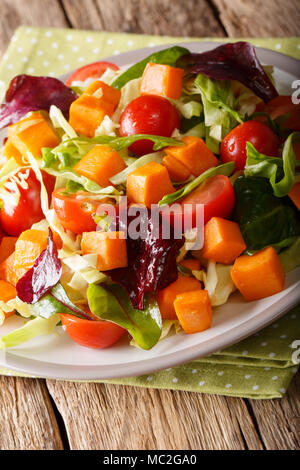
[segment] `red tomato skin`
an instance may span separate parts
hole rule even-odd
[[[175,129],[180,129],[180,118],[177,109],[165,98],[153,95],[143,95],[130,102],[123,112],[120,119],[120,136],[126,136],[140,134],[160,135],[161,136],[170,137]],[[149,140],[143,139],[132,144],[129,148],[134,154],[141,156],[153,152],[153,143]]]
[[[267,104],[263,103],[258,103],[256,110],[258,112],[263,112],[269,114],[273,120],[280,116],[287,114],[289,114],[288,118],[282,122],[283,127],[295,131],[300,131],[300,103],[296,104],[292,103],[292,97],[287,95],[280,95],[268,102]],[[263,116],[258,116],[254,119],[261,121],[265,121],[267,119]]]
[[[114,70],[119,70],[118,66],[112,63],[103,61],[98,61],[81,67],[75,70],[68,78],[66,82],[66,86],[71,86],[73,81],[84,81],[88,78],[96,78],[100,77],[105,72],[108,67]]]
[[[278,152],[279,140],[272,130],[264,123],[257,121],[246,121],[233,129],[225,136],[221,143],[220,150],[220,157],[223,163],[234,161],[236,170],[243,170],[245,167],[247,157],[246,152],[246,143],[249,142],[255,147],[258,152],[270,156],[277,156]]]
[[[234,208],[235,202],[235,194],[231,183],[228,177],[223,175],[217,175],[210,178],[202,185],[197,188],[184,198],[179,201],[181,206],[174,214],[171,213],[170,223],[172,225],[182,222],[182,228],[185,215],[190,213],[192,209],[192,227],[196,227],[196,222],[200,218],[196,216],[201,213],[200,204],[204,204],[204,225],[213,217],[218,217],[229,218]]]
[[[28,174],[27,180],[28,188],[24,189],[18,185],[20,196],[17,205],[8,198],[2,197],[2,206],[0,214],[2,228],[8,235],[17,237],[24,231],[29,229],[33,224],[38,222],[44,218],[44,215],[41,206],[40,192],[41,186],[35,175],[34,171],[30,168],[22,168],[16,175],[22,173]],[[52,192],[54,188],[55,181],[54,177],[42,171],[43,180],[50,200]],[[7,188],[9,193],[13,194],[13,191]]]
[[[71,339],[78,344],[85,347],[95,349],[102,349],[111,347],[114,344],[123,336],[126,330],[118,325],[108,321],[96,320],[98,321],[86,320],[67,314],[61,314],[61,320],[66,332]]]
[[[78,193],[68,196],[63,194],[66,189],[60,189],[53,192],[52,199],[53,207],[60,222],[65,229],[77,234],[81,234],[84,232],[96,231],[96,224],[94,220],[94,215],[100,202],[90,201],[87,202],[84,198],[78,199]]]

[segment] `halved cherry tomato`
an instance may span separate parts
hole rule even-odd
[[[246,150],[246,143],[249,142],[253,145],[258,152],[270,156],[277,156],[278,152],[279,141],[277,137],[267,124],[257,121],[246,121],[230,131],[221,142],[220,151],[220,157],[223,163],[234,161],[236,166],[236,170],[243,170],[245,166],[247,157]]]
[[[233,210],[235,202],[235,197],[232,185],[228,177],[223,175],[217,175],[208,179],[201,185],[184,198],[180,200],[180,204],[174,212],[174,214],[171,213],[170,223],[173,225],[182,223],[182,227],[184,227],[184,217],[189,217],[192,213],[192,227],[195,227],[199,216],[202,210],[200,205],[204,205],[204,223],[206,223],[213,217],[219,217],[228,218],[231,214]],[[163,220],[165,216],[162,214]],[[178,228],[181,225],[177,225]]]
[[[281,95],[273,99],[266,104],[264,103],[259,103],[257,106],[256,111],[266,113],[270,115],[271,119],[275,119],[280,116],[288,114],[289,116],[282,124],[285,128],[296,131],[300,131],[300,104],[293,104],[291,96]],[[260,121],[264,121],[266,119],[262,116],[258,116],[256,119]]]
[[[66,190],[64,188],[54,191],[52,198],[53,207],[60,222],[65,229],[77,234],[96,230],[96,224],[94,220],[94,216],[96,213],[99,205],[99,201],[94,201],[89,198],[87,198],[85,192],[81,191],[76,193],[67,195],[65,194]]]
[[[17,172],[14,176],[8,179],[4,186],[6,193],[1,193],[2,205],[0,215],[2,229],[8,234],[12,236],[18,236],[24,231],[30,228],[34,224],[45,218],[41,206],[41,201],[40,196],[41,186],[32,168],[24,167]],[[51,196],[55,183],[55,177],[42,171],[43,181],[48,193],[49,201],[51,200]]]
[[[82,319],[68,314],[61,314],[61,320],[66,332],[70,338],[78,344],[87,348],[100,349],[107,348],[111,346],[115,343],[122,337],[126,330],[118,325],[108,321],[99,320],[95,321]]]
[[[68,78],[66,82],[66,86],[71,86],[73,81],[84,81],[88,78],[98,78],[102,76],[105,71],[109,68],[115,70],[119,70],[118,66],[112,63],[103,61],[98,61],[81,67],[74,71]]]
[[[130,102],[123,112],[120,119],[120,136],[126,136],[140,134],[160,135],[161,136],[170,137],[175,129],[180,129],[180,119],[177,109],[165,98],[153,95],[143,95]],[[144,139],[136,142],[128,148],[137,155],[144,155],[153,151],[153,143],[149,140]]]

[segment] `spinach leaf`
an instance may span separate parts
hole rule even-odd
[[[176,62],[181,56],[185,54],[189,54],[189,51],[185,48],[179,46],[175,46],[152,54],[143,60],[137,63],[128,69],[115,80],[111,85],[120,90],[128,81],[141,77],[148,62],[168,65],[172,66],[176,66]]]
[[[85,312],[73,304],[68,297],[64,289],[59,282],[56,286],[51,289],[50,293],[44,296],[37,302],[31,305],[32,309],[36,315],[45,318],[49,318],[53,315],[57,313],[65,313],[73,315],[83,319],[87,319],[92,320],[92,318]]]
[[[255,177],[247,177],[242,176],[237,179],[234,184],[234,188],[236,197],[236,207],[234,215],[234,219],[238,222],[243,236],[249,252],[257,251],[267,246],[273,245],[275,249],[279,250],[293,243],[294,237],[300,235],[300,217],[298,212],[294,207],[288,197],[279,198],[274,196],[272,187],[269,182],[263,178]]]
[[[140,347],[147,350],[151,348],[158,342],[161,335],[162,325],[160,313],[157,303],[153,300],[145,302],[144,310],[137,310],[133,308],[129,297],[125,290],[119,284],[113,284],[105,287],[100,285],[90,284],[88,290],[88,300],[90,308],[94,315],[102,319],[111,321],[127,329]]]
[[[282,158],[270,157],[259,153],[249,141],[246,145],[247,151],[247,158],[245,170],[245,176],[248,177],[255,176],[267,178],[272,186],[275,196],[280,197],[286,196],[292,188],[295,182],[295,172],[297,162],[293,147],[294,141],[300,141],[300,132],[292,132],[286,140],[283,147]]]
[[[207,170],[196,178],[177,191],[173,193],[167,195],[162,198],[159,202],[159,206],[162,206],[166,204],[170,204],[183,197],[187,195],[206,180],[211,177],[218,175],[223,175],[230,176],[234,170],[235,166],[234,162],[230,162],[211,168]]]

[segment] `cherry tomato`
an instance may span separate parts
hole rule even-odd
[[[270,115],[271,119],[275,119],[280,116],[288,114],[290,116],[282,122],[283,127],[291,130],[298,131],[300,130],[300,103],[296,104],[292,103],[292,96],[283,95],[275,98],[266,104],[264,103],[259,103],[257,106],[256,111],[261,112],[261,111]],[[265,119],[263,116],[259,116],[255,119],[265,121]]]
[[[123,112],[120,119],[120,136],[126,136],[140,134],[160,135],[161,136],[170,137],[175,129],[180,129],[180,119],[176,108],[166,99],[162,97],[153,95],[143,95],[130,102]],[[139,156],[144,155],[153,151],[153,143],[149,140],[143,139],[132,144],[129,148],[132,152]]]
[[[12,177],[8,179],[4,186],[6,193],[2,193],[1,197],[2,201],[2,206],[0,214],[1,220],[1,226],[6,233],[12,236],[18,236],[24,231],[30,228],[33,224],[38,222],[44,218],[41,206],[41,201],[40,196],[41,186],[35,175],[33,169],[26,167],[21,169]],[[49,200],[51,199],[51,195],[54,188],[55,178],[47,173],[42,172],[43,180],[48,193]]]
[[[112,63],[103,61],[98,61],[100,62],[95,62],[81,67],[74,71],[68,78],[66,82],[66,86],[71,86],[73,81],[84,81],[88,78],[100,78],[103,74],[108,68],[115,70],[119,70],[118,66]]]
[[[192,227],[195,227],[201,213],[202,209],[200,205],[204,204],[204,223],[206,223],[213,217],[219,217],[228,218],[231,214],[233,210],[235,202],[235,197],[232,185],[228,177],[223,175],[217,175],[208,179],[201,185],[180,201],[180,205],[176,206],[177,208],[171,216],[170,221],[172,225],[181,223],[184,228],[184,218],[191,215],[192,219]]]
[[[243,170],[245,166],[247,157],[246,150],[246,143],[249,142],[255,147],[258,152],[270,156],[277,156],[279,142],[277,137],[271,129],[264,123],[256,121],[246,121],[236,127],[227,134],[221,143],[220,150],[220,155],[221,159],[224,163],[234,161],[236,166],[236,170]]]
[[[94,201],[86,197],[86,192],[79,192],[68,195],[64,194],[66,190],[64,188],[54,191],[52,198],[53,207],[60,222],[65,229],[77,234],[96,230],[96,224],[94,220],[94,215],[96,214],[99,201]]]
[[[87,348],[100,349],[107,348],[111,346],[115,343],[122,337],[126,330],[118,325],[108,321],[99,320],[95,321],[82,319],[68,314],[61,314],[61,320],[66,332],[70,338],[78,344]]]

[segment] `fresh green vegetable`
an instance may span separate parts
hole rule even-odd
[[[121,89],[125,84],[131,80],[141,77],[148,62],[168,65],[175,66],[178,58],[185,54],[190,53],[187,49],[179,46],[175,46],[170,48],[162,50],[152,54],[143,60],[137,63],[128,69],[115,80],[110,84],[116,88]]]
[[[144,311],[138,310],[133,308],[129,297],[125,290],[119,285],[115,284],[106,286],[90,284],[88,291],[88,298],[89,306],[93,314],[102,319],[111,321],[127,329],[140,347],[147,350],[151,348],[158,342],[161,335],[162,325],[159,309],[155,301],[145,302]]]
[[[173,203],[177,200],[187,195],[206,180],[211,177],[218,175],[230,176],[234,170],[235,166],[234,162],[229,162],[224,164],[223,164],[216,167],[210,168],[193,180],[177,191],[171,194],[164,196],[160,202],[159,200],[159,206]]]
[[[86,313],[72,303],[68,297],[64,289],[59,282],[56,286],[51,289],[50,293],[44,296],[37,302],[31,305],[32,310],[36,316],[42,317],[47,319],[54,315],[58,313],[65,313],[70,314],[76,316],[80,318],[86,319],[87,315]]]
[[[274,196],[272,186],[265,179],[257,177],[245,177],[241,176],[234,182],[234,187],[236,198],[236,206],[234,219],[239,223],[249,254],[268,246],[272,245],[279,250],[293,243],[294,237],[300,235],[300,220],[299,213],[293,206],[288,197],[279,198]]]
[[[159,163],[161,163],[164,155],[163,152],[154,152],[149,154],[148,154],[138,158],[126,168],[124,170],[110,178],[110,181],[115,185],[117,185],[122,184],[127,182],[128,175],[132,172],[148,163],[153,161]]]
[[[38,336],[43,335],[47,335],[53,333],[55,326],[60,322],[60,317],[57,313],[48,318],[44,318],[38,317],[34,319],[29,321],[23,326],[15,330],[0,338],[0,349],[4,349],[14,347],[24,343]]]
[[[283,267],[286,272],[292,271],[294,269],[298,266],[300,266],[300,237],[298,237],[290,247],[282,252],[279,256],[281,262]]]
[[[300,141],[300,132],[292,132],[286,140],[283,147],[282,158],[270,157],[259,153],[250,142],[247,142],[247,158],[245,170],[245,176],[248,177],[256,176],[269,179],[269,181],[273,189],[275,196],[280,197],[286,196],[292,188],[295,182],[296,158],[293,148],[293,143],[296,141]]]

